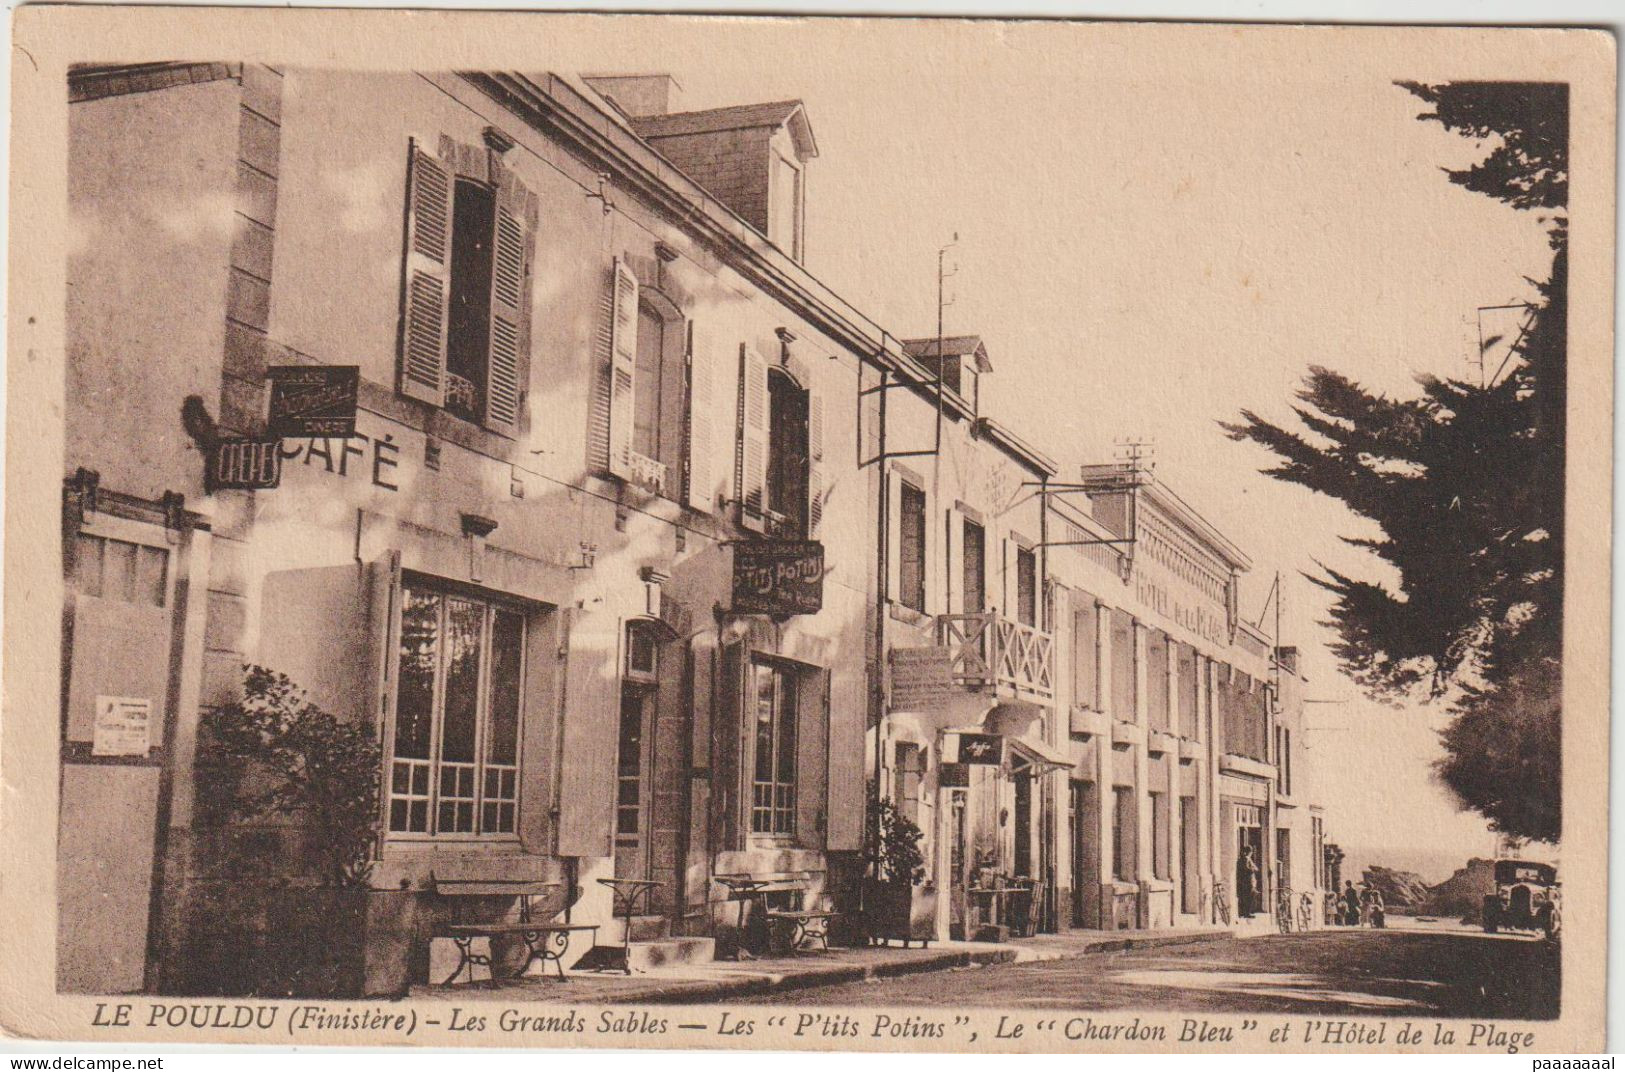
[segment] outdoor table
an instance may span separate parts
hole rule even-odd
[[[1004,898],[1011,891],[1006,887],[969,887],[967,892],[976,903],[981,923],[996,925],[1002,923],[1004,916]]]
[[[646,910],[648,894],[664,884],[651,880],[620,878],[599,878],[597,882],[611,889],[614,902],[614,913],[623,916],[625,930],[621,952],[622,968],[627,975],[633,974],[630,964],[630,946],[632,939],[633,919],[639,899],[644,899]]]
[[[766,905],[765,894],[772,881],[745,875],[715,875],[713,879],[730,890],[729,899],[740,902],[738,926],[741,936],[739,945],[735,951],[735,959],[749,959],[754,955],[765,953],[770,938],[766,921]],[[747,905],[751,905],[749,924],[746,918]]]

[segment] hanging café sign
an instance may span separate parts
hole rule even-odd
[[[762,614],[777,618],[816,613],[822,609],[824,550],[819,541],[771,539],[732,542],[733,561],[730,611],[737,614]]]
[[[355,438],[359,385],[359,366],[274,366],[267,370],[270,383],[269,412],[265,436],[210,438],[206,483],[209,490],[261,490],[279,487],[282,469],[282,439]]]

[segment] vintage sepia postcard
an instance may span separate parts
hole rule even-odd
[[[15,14],[6,460],[0,1027],[12,1038],[111,1042],[963,1051],[1595,1052],[1604,1044],[1616,43],[1595,29],[1426,28],[27,6]]]

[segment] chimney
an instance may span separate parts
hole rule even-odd
[[[664,73],[647,74],[583,75],[583,80],[595,91],[610,101],[628,117],[643,117],[669,114],[682,87],[671,75]]]

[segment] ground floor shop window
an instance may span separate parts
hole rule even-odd
[[[518,754],[525,621],[520,611],[475,597],[410,583],[403,590],[389,806],[389,830],[395,833],[432,835],[511,835],[516,829]]]
[[[755,680],[755,744],[751,828],[753,834],[786,836],[794,834],[796,795],[796,731],[798,708],[799,675],[788,668],[769,663],[757,663],[752,668]]]

